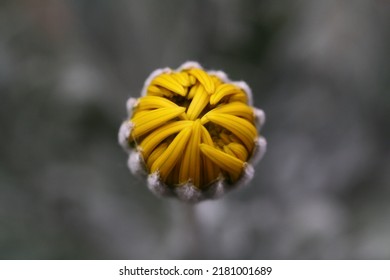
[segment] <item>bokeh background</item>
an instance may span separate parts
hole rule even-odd
[[[317,0],[277,1],[271,0],[129,1],[1,0],[0,5],[0,259],[7,259],[189,259],[390,259],[390,32],[390,3],[384,0]],[[139,95],[145,79],[153,69],[169,66],[175,68],[188,59],[198,61],[207,69],[222,69],[234,80],[245,80],[253,89],[255,105],[265,111],[268,120],[262,131],[268,142],[268,152],[256,168],[255,178],[248,186],[232,192],[221,199],[190,206],[173,199],[159,199],[148,191],[143,181],[132,176],[126,167],[127,155],[117,143],[117,131],[126,114],[125,104],[128,97]]]

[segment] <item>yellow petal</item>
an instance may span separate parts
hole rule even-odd
[[[211,96],[210,100],[210,104],[213,105],[217,104],[223,97],[237,93],[241,91],[240,89],[235,86],[231,84],[222,84],[216,89],[215,93]]]
[[[229,102],[234,102],[236,101],[241,102],[247,104],[248,100],[248,98],[246,94],[244,92],[240,91],[240,92],[234,94],[229,98]]]
[[[158,96],[145,96],[140,98],[139,98],[137,103],[136,108],[140,110],[147,110],[161,108],[175,108],[179,107],[177,104],[169,100],[169,99]]]
[[[191,86],[191,81],[189,77],[188,73],[184,72],[176,72],[178,73],[174,73],[170,75],[184,87],[188,87]]]
[[[199,83],[195,83],[190,89],[187,96],[188,99],[192,99],[195,95],[196,91],[197,92],[199,86],[200,88],[201,84]],[[193,77],[192,75],[191,77]]]
[[[131,121],[132,121],[137,118],[143,118],[141,117],[146,116],[153,110],[138,110],[136,107],[135,110],[134,109],[132,117]]]
[[[219,167],[212,162],[208,157],[202,154],[203,169],[204,185],[206,185],[216,180],[219,176],[220,172]],[[201,125],[201,142],[210,146],[214,145],[213,141],[209,133],[205,127]]]
[[[152,85],[157,85],[167,89],[178,94],[182,96],[185,96],[187,92],[186,91],[186,90],[176,79],[171,76],[171,74],[161,74],[152,80]]]
[[[201,143],[203,144],[200,144],[200,149],[202,153],[203,154],[210,159],[213,163],[217,165],[222,169],[229,173],[230,176],[233,182],[237,180],[241,174],[242,171],[245,164],[244,162],[238,159],[237,158],[217,149],[209,145],[205,144]]]
[[[203,110],[208,104],[209,100],[209,96],[202,85],[199,85],[191,102],[189,106],[187,111],[187,115],[190,120],[195,120]]]
[[[230,156],[236,157],[232,150],[230,149],[228,145],[224,145],[223,147],[223,151],[227,154],[232,155]]]
[[[179,182],[181,184],[190,181],[197,187],[200,187],[201,182],[201,178],[200,171],[202,167],[201,166],[200,153],[199,146],[201,138],[201,125],[199,120],[193,122],[192,130],[192,134],[187,146],[184,152],[180,167]]]
[[[222,83],[221,79],[214,75],[211,75],[212,80],[214,83],[215,88],[219,88],[217,87],[220,86],[223,82]]]
[[[151,173],[159,171],[161,179],[165,181],[167,177],[174,167],[178,160],[182,154],[192,133],[191,134],[192,127],[187,127],[180,132],[169,145],[160,157],[155,160],[151,167]]]
[[[223,147],[224,144],[225,145],[229,144],[231,141],[229,135],[228,135],[226,130],[223,131],[218,135],[222,142],[221,141]]]
[[[154,96],[168,97],[172,97],[173,95],[173,93],[169,90],[165,88],[154,85],[149,85],[147,89],[147,95]]]
[[[158,96],[146,96],[139,98],[136,106],[136,110],[138,111],[155,109],[162,108],[179,108],[179,106],[175,103],[166,98]],[[187,120],[188,119],[187,115],[184,113],[180,115],[180,118]]]
[[[212,122],[221,126],[230,131],[238,137],[244,144],[249,151],[252,151],[257,133],[255,126],[251,123],[245,119],[231,115],[227,114],[223,114],[213,113],[209,112],[208,114],[203,117]]]
[[[251,122],[253,122],[254,118],[254,113],[253,109],[249,106],[241,102],[234,102],[221,105],[211,110],[210,112],[217,113],[228,114],[233,115],[244,118]]]
[[[192,126],[193,121],[176,121],[169,123],[162,126],[157,129],[144,138],[139,145],[141,148],[142,153],[144,157],[145,158],[149,158],[148,157],[159,143],[160,143],[168,137],[179,132],[185,128],[191,126]]]
[[[162,108],[149,111],[146,111],[147,113],[140,115],[142,116],[137,115],[131,120],[134,126],[132,133],[133,138],[137,138],[164,124],[168,121],[182,114],[186,110],[182,106],[177,108]]]
[[[232,142],[227,145],[229,148],[234,154],[237,158],[245,162],[247,161],[248,157],[248,152],[244,146],[238,143],[234,142]]]
[[[167,185],[171,187],[180,185],[179,184],[179,181],[178,181],[180,169],[180,164],[182,156],[181,156],[176,163],[167,177],[166,182]]]
[[[161,156],[168,146],[168,143],[164,142],[162,143],[156,147],[147,159],[144,157],[144,161],[146,159],[146,163],[149,170],[150,169],[152,165],[155,161],[155,160]]]
[[[195,77],[191,75],[189,75],[189,77],[191,85],[194,85],[197,81]]]
[[[204,87],[207,93],[212,94],[213,94],[215,90],[215,86],[213,81],[210,75],[207,74],[204,70],[196,68],[193,68],[189,70],[189,74],[193,75]]]

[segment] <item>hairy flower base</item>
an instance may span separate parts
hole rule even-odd
[[[175,195],[183,200],[195,202],[208,198],[218,197],[235,186],[240,185],[250,180],[254,173],[252,165],[265,153],[266,144],[265,139],[257,134],[264,121],[264,112],[251,106],[251,93],[249,87],[243,82],[231,82],[223,72],[204,71],[198,63],[188,62],[175,71],[168,68],[154,71],[146,81],[141,97],[137,99],[130,98],[127,103],[129,119],[122,124],[119,133],[119,142],[130,152],[129,167],[133,173],[147,175],[149,188],[155,193],[161,195]]]

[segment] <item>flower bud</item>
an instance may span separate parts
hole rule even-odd
[[[231,189],[248,182],[253,178],[254,172],[253,166],[262,156],[266,149],[266,140],[258,134],[266,116],[262,110],[252,107],[252,97],[250,87],[244,82],[234,82],[229,80],[226,74],[221,71],[205,71],[197,62],[187,62],[176,70],[168,68],[155,70],[146,80],[141,96],[137,99],[131,97],[127,102],[128,119],[120,127],[118,138],[120,143],[129,153],[128,166],[133,173],[147,178],[147,185],[153,193],[163,196],[175,196],[181,200],[189,202],[196,202],[219,197]]]

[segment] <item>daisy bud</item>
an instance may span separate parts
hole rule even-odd
[[[254,170],[253,166],[262,156],[266,149],[266,140],[258,134],[266,116],[262,110],[252,107],[252,97],[250,87],[244,82],[234,82],[229,80],[226,74],[220,71],[206,71],[196,62],[187,62],[176,70],[165,68],[154,71],[146,81],[141,95],[138,99],[130,98],[127,103],[128,119],[124,121],[119,131],[119,142],[129,153],[128,165],[132,172],[141,176],[146,176],[147,185],[153,193],[163,196],[175,196],[181,200],[193,202],[219,197],[231,189],[247,183],[253,178]]]

